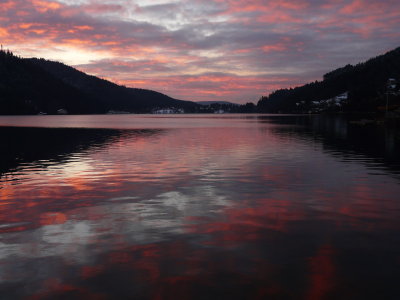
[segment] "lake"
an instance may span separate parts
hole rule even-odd
[[[1,141],[0,153],[0,299],[311,299],[400,299],[400,154],[400,132],[381,126],[360,126],[349,123],[344,117],[269,115],[93,115],[89,116],[0,116]]]

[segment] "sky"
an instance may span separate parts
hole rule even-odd
[[[278,0],[274,1],[262,0],[102,0],[0,0],[0,42],[6,48],[23,57],[40,57],[63,62],[85,72],[126,86],[156,90],[178,99],[197,101],[229,101],[238,103],[255,102],[262,96],[280,88],[294,87],[308,82],[322,79],[323,74],[347,64],[356,64],[400,46],[400,1],[396,0]]]

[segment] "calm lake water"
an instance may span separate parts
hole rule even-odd
[[[388,128],[351,125],[342,117],[243,115],[108,115],[98,116],[0,116],[0,299],[348,299],[400,299],[400,133]]]

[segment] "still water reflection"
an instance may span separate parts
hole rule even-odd
[[[0,133],[2,138],[0,176],[0,299],[34,298],[103,299],[350,299],[398,299],[400,294],[397,280],[400,276],[400,201],[400,182],[399,134],[387,128],[357,127],[340,118],[242,115],[210,116],[153,116],[114,115],[110,116],[60,116],[0,117]]]

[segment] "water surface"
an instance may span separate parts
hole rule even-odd
[[[0,299],[35,298],[106,299],[399,299],[400,255],[400,184],[399,133],[389,128],[351,126],[345,119],[303,116],[211,115],[148,116],[144,115],[109,115],[105,116],[14,116],[0,117],[0,133],[2,138],[0,173]]]

